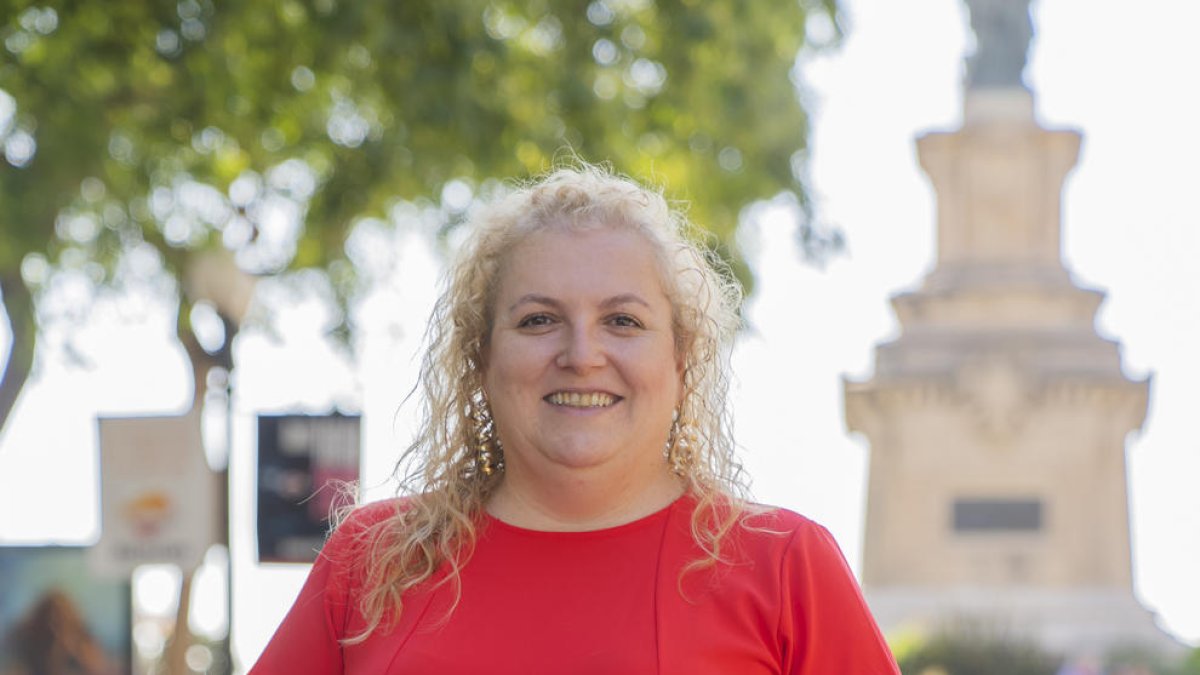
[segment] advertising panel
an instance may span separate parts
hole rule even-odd
[[[131,594],[129,581],[99,578],[89,573],[85,547],[0,547],[0,673],[28,675],[44,673],[76,673],[92,675],[126,675],[131,672]]]
[[[360,417],[335,414],[326,416],[288,415],[273,416],[263,415],[258,418],[258,557],[261,562],[312,562],[323,544],[328,528],[331,509],[337,502],[343,485],[358,480],[359,473]]]
[[[175,564],[188,571],[197,566],[214,539],[216,514],[215,480],[207,465],[202,445],[199,420],[195,415],[127,418],[103,418],[99,419],[101,490],[101,540],[92,550],[92,562],[97,573],[117,577],[129,577],[136,566],[149,563]]]

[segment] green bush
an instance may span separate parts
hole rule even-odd
[[[1057,675],[1064,659],[1031,642],[977,625],[967,625],[939,633],[925,640],[918,640],[911,636],[896,647],[897,660],[904,675]],[[1174,660],[1154,651],[1133,647],[1118,647],[1106,655],[1102,672],[1108,675],[1122,675],[1126,673],[1157,675],[1200,675],[1200,648],[1194,649],[1182,660]]]
[[[1192,650],[1182,664],[1180,670],[1181,675],[1200,675],[1200,647]]]
[[[1055,675],[1062,661],[1061,657],[1048,652],[1033,643],[981,629],[966,628],[937,634],[922,644],[912,649],[898,659],[903,674],[907,675]]]

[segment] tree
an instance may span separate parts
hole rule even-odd
[[[178,298],[179,335],[193,361],[198,406],[208,365],[226,361],[237,319],[217,307],[227,332],[223,346],[203,348],[188,323],[199,297],[181,283],[203,253],[226,250],[252,274],[314,267],[326,271],[333,296],[345,302],[356,286],[342,243],[361,218],[385,218],[399,200],[417,200],[439,210],[446,227],[458,222],[471,195],[487,190],[492,179],[536,174],[564,149],[670,186],[670,196],[690,202],[691,216],[714,235],[715,244],[746,282],[750,277],[733,240],[739,212],[746,204],[785,193],[807,214],[803,176],[808,127],[791,76],[810,21],[823,21],[837,40],[836,0],[802,0],[783,4],[678,0],[596,0],[589,2],[446,0],[427,2],[292,0],[277,2],[190,0],[136,3],[0,1],[0,132],[7,162],[0,167],[0,291],[14,338],[0,387],[0,430],[30,370],[37,336],[36,297],[53,275],[74,275],[102,288],[136,279],[148,258],[173,281],[168,292]],[[805,250],[815,254],[836,243],[804,220],[800,231]]]

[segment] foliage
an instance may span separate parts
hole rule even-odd
[[[913,632],[891,636],[888,640],[904,675],[1025,675],[1095,672],[1113,675],[1200,675],[1200,648],[1193,649],[1182,657],[1144,646],[1133,645],[1117,646],[1107,650],[1102,659],[1088,657],[1076,662],[1048,652],[1035,643],[994,630],[986,624],[967,621],[929,637]]]
[[[808,122],[790,78],[810,22],[816,16],[838,38],[835,0],[796,0],[783,4],[696,0],[492,1],[282,0],[278,2],[192,0],[137,2],[3,0],[0,8],[0,136],[7,162],[0,164],[0,273],[7,306],[46,285],[51,268],[99,286],[119,285],[159,269],[180,280],[199,250],[228,248],[243,268],[258,274],[313,267],[327,270],[333,294],[344,301],[356,283],[342,245],[355,225],[367,216],[387,220],[404,199],[435,209],[443,227],[459,221],[472,195],[488,189],[489,180],[539,173],[562,150],[670,186],[669,196],[690,202],[692,218],[714,234],[717,247],[748,281],[733,235],[741,207],[786,192],[806,211],[803,175]],[[188,342],[191,298],[176,283],[169,292],[180,297],[180,337]],[[811,253],[832,242],[804,221],[801,239]],[[9,314],[17,334],[27,319]],[[7,411],[0,399],[0,427]]]
[[[1117,675],[1200,675],[1200,649],[1194,649],[1180,657],[1169,656],[1152,649],[1131,645],[1111,650],[1105,657],[1105,672]]]
[[[904,675],[1045,675],[1056,675],[1062,658],[1046,652],[1034,644],[970,626],[935,635],[927,641],[898,655],[898,662]]]
[[[1183,661],[1180,668],[1181,675],[1200,675],[1200,646],[1191,650],[1187,656]]]

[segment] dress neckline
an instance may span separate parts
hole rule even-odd
[[[568,539],[605,538],[624,534],[644,528],[662,524],[669,516],[671,512],[687,499],[689,495],[685,493],[662,508],[656,511],[629,522],[599,529],[562,531],[558,530],[541,530],[526,528],[508,523],[483,510],[484,522],[488,528],[495,528],[500,531],[511,533],[526,537]]]

